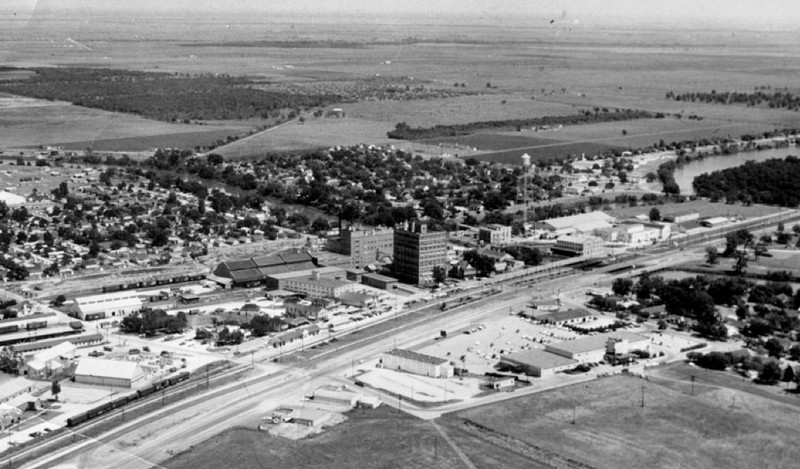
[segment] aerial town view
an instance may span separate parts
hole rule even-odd
[[[448,0],[202,1],[4,0],[0,16],[0,467],[73,469],[432,468],[494,469],[800,468],[800,9],[789,0],[676,0],[530,1]]]

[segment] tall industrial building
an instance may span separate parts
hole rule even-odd
[[[392,229],[384,228],[379,228],[364,230],[357,230],[352,227],[342,228],[340,235],[340,253],[346,255],[351,256],[352,261],[350,265],[360,268],[372,263],[379,259],[383,255],[388,256],[393,254],[394,246],[394,234]]]
[[[446,249],[446,231],[429,231],[426,223],[413,223],[406,229],[394,229],[394,273],[402,282],[418,285],[428,285],[434,283],[433,276],[434,267],[439,266],[446,269],[447,262]]]

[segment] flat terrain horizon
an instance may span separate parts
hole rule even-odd
[[[375,80],[449,93],[450,97],[396,101],[367,98],[339,104],[348,114],[345,119],[308,119],[303,126],[297,122],[218,149],[225,156],[258,156],[271,151],[296,151],[339,145],[406,142],[387,139],[386,132],[402,121],[414,127],[521,118],[572,115],[596,108],[623,108],[701,116],[703,120],[665,118],[569,126],[556,132],[487,132],[482,139],[502,142],[514,136],[513,144],[477,145],[481,159],[514,163],[523,151],[549,158],[614,149],[639,148],[657,143],[709,137],[737,136],[800,125],[800,113],[785,110],[669,101],[666,92],[751,91],[758,86],[796,90],[795,72],[800,69],[800,46],[789,33],[745,31],[734,34],[717,30],[627,28],[621,31],[572,25],[494,28],[465,25],[364,24],[355,29],[343,25],[259,21],[239,22],[209,19],[111,20],[101,25],[65,20],[35,18],[25,24],[16,23],[0,35],[1,56],[8,67],[96,67],[172,73],[220,73],[258,77],[263,88],[302,93],[330,92],[348,94],[376,86]],[[68,144],[75,149],[93,141],[98,149],[123,151],[161,146],[192,148],[234,134],[245,135],[257,122],[225,122],[216,127],[138,121],[124,132],[106,130],[106,122],[88,123],[84,111],[61,109],[43,131],[38,107],[26,114],[17,109],[14,145]],[[453,143],[468,144],[469,138],[452,138]],[[80,133],[69,124],[82,121]]]

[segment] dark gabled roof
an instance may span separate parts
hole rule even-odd
[[[261,267],[257,270],[264,276],[274,275],[274,274],[290,272],[292,269],[285,265],[281,264],[279,265],[275,265],[267,267]]]
[[[232,274],[235,271],[240,270],[251,269],[257,267],[256,263],[252,259],[243,260],[229,261],[224,262],[225,265]]]
[[[300,252],[292,252],[277,254],[284,262],[288,264],[304,262],[312,262],[312,258],[310,254],[304,250]]]
[[[243,270],[231,271],[231,278],[235,281],[239,282],[258,281],[263,278],[261,274],[257,268]]]
[[[268,267],[272,266],[283,265],[285,261],[278,256],[261,256],[252,258],[252,262],[253,261],[257,267]]]

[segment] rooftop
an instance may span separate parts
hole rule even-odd
[[[551,353],[541,349],[533,349],[529,350],[524,350],[501,357],[505,360],[527,366],[543,369],[553,368],[578,364],[577,360],[572,359]]]
[[[86,357],[80,360],[75,371],[75,375],[94,376],[123,379],[134,379],[138,373],[142,373],[138,364],[134,362]]]
[[[543,320],[547,320],[557,322],[593,316],[593,313],[585,309],[568,309],[570,310],[553,312],[542,316],[538,319]]]
[[[566,352],[572,354],[585,353],[605,348],[607,341],[611,338],[621,340],[626,340],[631,343],[650,340],[645,336],[624,330],[619,330],[613,332],[589,336],[569,341],[553,344],[549,344],[547,348]]]
[[[426,363],[436,365],[448,364],[448,360],[443,358],[436,357],[415,352],[409,350],[399,349],[394,349],[386,353],[387,355],[391,355],[412,360]]]

